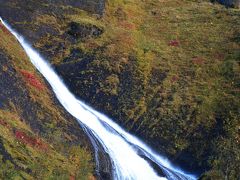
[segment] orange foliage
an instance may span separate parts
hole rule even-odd
[[[123,49],[130,49],[134,47],[136,42],[135,42],[134,38],[129,34],[127,33],[121,33],[121,35],[120,33],[116,39],[116,45],[117,43],[119,48],[120,47]]]
[[[125,29],[128,30],[135,30],[136,28],[135,24],[125,21],[121,21],[123,22],[120,22],[120,26]]]
[[[204,60],[205,61],[203,58],[199,57],[194,57],[192,60],[194,64],[200,65],[204,64]]]
[[[129,19],[137,19],[137,18],[142,16],[141,12],[136,10],[130,9],[129,9],[125,10],[128,20]]]

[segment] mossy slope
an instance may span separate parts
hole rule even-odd
[[[209,3],[209,1],[185,0],[181,1],[173,0],[128,0],[112,0],[106,2],[106,14],[101,18],[97,15],[92,15],[72,6],[60,7],[56,10],[43,5],[37,7],[39,11],[25,11],[33,18],[25,22],[14,17],[5,17],[22,33],[48,58],[73,92],[78,96],[99,110],[106,113],[131,132],[139,136],[161,153],[168,155],[172,161],[179,164],[189,170],[201,173],[207,171],[205,178],[220,179],[238,179],[240,146],[239,139],[239,72],[240,46],[239,42],[240,16],[240,11]],[[8,3],[4,9],[11,12],[11,7]],[[16,6],[22,6],[18,0]],[[31,5],[30,9],[37,8]]]
[[[143,138],[157,150],[168,155],[173,162],[177,163],[191,171],[195,171],[199,173],[210,170],[208,175],[214,177],[226,177],[231,180],[240,177],[238,172],[239,166],[239,94],[239,32],[240,26],[239,22],[240,14],[239,10],[230,9],[217,5],[213,5],[207,2],[179,1],[146,1],[142,2],[136,1],[110,1],[107,7],[106,14],[100,22],[104,29],[104,34],[97,39],[91,38],[85,41],[79,40],[68,50],[67,58],[62,58],[65,63],[57,62],[57,69],[72,90],[81,98],[90,103],[98,109],[108,114],[130,131]]]
[[[19,44],[11,34],[0,23],[0,65],[0,120],[0,179],[94,179],[93,172],[93,162],[90,143],[79,126],[72,117],[68,116],[58,104],[48,86],[33,67]]]

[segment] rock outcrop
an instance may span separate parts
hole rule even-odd
[[[227,7],[231,7],[240,8],[240,0],[214,0],[212,1],[217,1],[221,3],[222,4],[226,5]]]

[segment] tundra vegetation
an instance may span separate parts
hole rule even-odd
[[[230,9],[218,4],[213,4],[206,0],[108,0],[106,4],[105,12],[102,16],[84,11],[72,6],[58,6],[57,10],[62,13],[52,13],[45,11],[34,16],[32,20],[27,22],[21,21],[12,24],[25,27],[35,36],[33,42],[35,47],[46,56],[74,94],[100,111],[105,113],[130,132],[142,138],[158,152],[169,157],[171,161],[190,171],[202,174],[202,179],[238,179],[240,166],[240,101],[239,96],[240,69],[239,65],[240,53],[240,11],[236,9]],[[43,82],[23,73],[25,79],[33,90]],[[40,4],[37,8],[41,7],[46,9],[52,5]],[[29,7],[31,12],[35,7]],[[41,103],[47,103],[44,99]],[[12,4],[13,7],[19,4]]]
[[[93,172],[94,165],[93,164],[92,153],[84,136],[80,132],[76,134],[71,132],[79,128],[74,128],[74,126],[78,127],[72,118],[65,116],[63,111],[56,102],[46,83],[43,79],[33,67],[20,45],[12,35],[0,23],[0,57],[1,61],[0,76],[1,81],[0,94],[0,175],[0,179],[94,179]]]

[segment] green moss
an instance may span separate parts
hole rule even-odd
[[[52,63],[57,65],[80,63],[84,58],[71,59],[70,63],[63,62],[66,58],[71,57],[72,50],[80,49],[84,56],[93,58],[85,61],[84,68],[81,67],[72,74],[72,72],[59,72],[74,93],[98,109],[107,113],[122,124],[126,129],[143,138],[157,150],[166,154],[177,162],[188,164],[188,168],[192,170],[209,170],[208,176],[212,178],[222,176],[231,179],[237,178],[239,159],[233,158],[229,154],[239,155],[239,135],[238,130],[239,108],[239,46],[240,10],[228,9],[222,6],[203,1],[185,0],[181,1],[135,0],[128,1],[122,0],[113,0],[107,2],[106,12],[102,18],[71,7],[61,7],[65,10],[60,20],[57,16],[47,15],[39,16],[32,24],[38,28],[43,24],[48,24],[59,32],[55,35],[48,34],[40,38],[34,45],[48,54]],[[105,30],[99,38],[89,37],[83,41],[77,40],[69,41],[64,34],[68,32],[70,22],[74,22],[91,27],[95,26]],[[47,95],[38,96],[34,89],[30,89],[33,98],[42,103],[47,110],[54,112],[54,119],[61,119],[57,110],[53,109]],[[51,134],[59,141],[62,137],[59,130],[53,130],[57,125],[57,123],[46,122],[46,127],[52,130]],[[9,51],[15,57],[23,57],[15,47],[9,47],[15,52]],[[58,43],[63,43],[65,48],[58,50]],[[8,38],[3,40],[4,46],[8,46]],[[30,69],[21,64],[21,68],[34,72]],[[39,113],[39,119],[44,119],[44,114]],[[44,50],[45,45],[50,48]]]
[[[192,154],[190,162],[185,160],[190,169],[219,169],[210,159],[218,159],[220,166],[224,166],[218,152],[212,149],[219,149],[217,140],[219,136],[225,137],[225,141],[230,141],[238,144],[235,139],[238,135],[225,136],[225,131],[217,131],[218,126],[225,129],[227,125],[218,121],[229,122],[237,122],[239,103],[237,94],[239,87],[239,68],[237,64],[239,57],[239,46],[237,29],[240,28],[239,20],[240,15],[239,10],[227,9],[219,5],[213,5],[206,1],[143,1],[112,1],[107,3],[106,15],[96,23],[94,19],[91,23],[96,24],[101,23],[105,30],[104,34],[100,37],[75,44],[71,48],[79,48],[85,52],[95,56],[95,60],[84,69],[79,70],[81,75],[81,81],[71,82],[80,85],[72,88],[75,93],[101,110],[103,110],[119,121],[129,130],[141,136],[161,151],[184,163],[184,156],[178,154]],[[228,175],[227,171],[221,170],[226,176],[233,177],[237,175]],[[229,130],[234,134],[238,130],[234,129]],[[237,166],[231,166],[232,171],[236,170]],[[236,159],[233,164],[238,164]],[[233,152],[239,152],[236,148]],[[89,91],[97,93],[89,93]]]
[[[20,90],[24,91],[30,99],[27,103],[32,104],[31,111],[36,112],[35,124],[40,123],[44,130],[44,132],[36,132],[36,126],[33,131],[30,126],[22,116],[22,112],[26,112],[25,106],[18,106],[9,100],[8,111],[0,109],[0,141],[0,179],[34,179],[38,178],[43,179],[68,179],[72,176],[84,179],[92,178],[93,167],[92,160],[92,156],[89,150],[75,143],[70,144],[76,137],[72,134],[63,130],[72,125],[71,124],[72,122],[67,121],[63,115],[62,109],[57,106],[53,99],[53,96],[42,78],[34,68],[21,47],[14,37],[5,30],[1,28],[0,31],[1,40],[0,45],[0,49],[4,51],[9,61],[9,67],[13,67],[16,71],[15,77],[24,84],[20,86]],[[26,72],[30,73],[44,85],[44,89],[40,90],[28,83],[21,72],[23,70]],[[70,151],[73,147],[79,149],[73,154],[78,158],[74,159],[71,159]],[[18,137],[17,132],[24,133],[24,137]],[[5,69],[5,73],[10,73],[6,67]],[[28,116],[32,116],[30,112]]]

